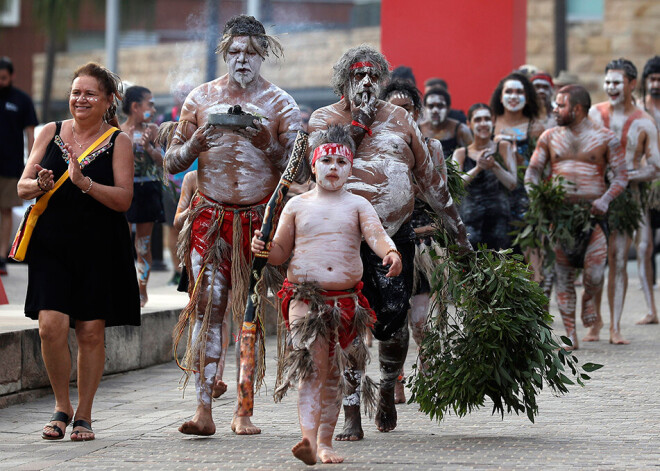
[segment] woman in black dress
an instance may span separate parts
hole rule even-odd
[[[468,114],[468,124],[474,135],[474,141],[468,146],[455,150],[453,158],[463,173],[463,181],[468,193],[461,202],[460,214],[468,232],[470,243],[475,247],[481,243],[486,244],[489,248],[497,250],[509,247],[508,224],[510,215],[509,192],[516,187],[516,163],[511,144],[506,141],[494,142],[492,138],[493,120],[491,109],[486,104],[478,103],[470,107]]]
[[[105,326],[140,325],[139,295],[127,223],[124,213],[130,206],[133,190],[133,158],[130,139],[118,130],[113,131],[79,163],[78,157],[117,123],[115,113],[119,96],[119,78],[98,64],[90,63],[75,71],[69,101],[69,108],[73,119],[45,125],[37,138],[18,186],[18,195],[24,199],[40,198],[54,187],[54,183],[68,170],[69,178],[53,194],[46,209],[37,222],[26,255],[28,266],[28,286],[25,309],[26,316],[38,320],[43,358],[55,396],[55,413],[43,430],[43,439],[61,439],[69,422],[74,419],[71,439],[75,441],[95,439],[91,426],[92,402],[103,372],[105,358],[104,331]],[[68,327],[75,329],[78,346],[78,406],[75,413],[69,398],[69,380],[71,365],[68,344]]]

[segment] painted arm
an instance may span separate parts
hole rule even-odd
[[[549,148],[550,136],[550,129],[541,135],[526,171],[524,179],[525,188],[528,193],[531,189],[531,185],[537,185],[540,181],[543,171],[549,160],[550,154]]]
[[[456,241],[460,246],[471,249],[466,230],[450,195],[447,186],[442,179],[439,172],[435,171],[427,148],[418,127],[409,119],[411,134],[411,147],[415,160],[415,164],[412,171],[418,185],[428,203],[442,220],[446,228],[456,237]]]
[[[446,185],[447,179],[447,168],[444,154],[441,142],[438,140],[432,138],[427,140],[427,145],[431,158],[433,165],[440,173],[443,181]]]
[[[492,165],[491,169],[498,179],[507,189],[512,190],[516,187],[517,182],[516,167],[516,161],[513,155],[512,148],[509,142],[501,141],[499,145],[500,154],[503,158],[506,167],[502,167],[491,155],[492,161]]]
[[[383,261],[384,266],[390,265],[387,277],[397,276],[401,272],[402,266],[402,261],[396,250],[396,246],[384,229],[376,212],[372,205],[366,199],[359,209],[359,221],[363,237],[369,246]]]
[[[610,203],[620,194],[624,191],[628,183],[628,176],[625,155],[619,140],[612,133],[607,144],[606,158],[613,175],[611,182],[607,191],[599,198],[592,203],[592,213],[603,215],[606,213]]]
[[[281,265],[289,258],[293,250],[295,237],[295,211],[291,208],[295,205],[293,198],[284,208],[269,250],[268,262],[272,265]],[[251,245],[251,249],[253,253],[265,250],[265,243],[259,239],[262,235],[261,230],[255,230]]]
[[[219,127],[206,124],[199,128],[197,118],[195,111],[197,107],[192,96],[194,92],[188,96],[182,109],[180,120],[177,126],[171,145],[165,155],[165,168],[168,173],[175,174],[181,172],[189,168],[202,152],[207,151],[211,146],[216,145],[223,134]]]
[[[197,171],[192,171],[185,175],[182,183],[181,192],[177,206],[176,212],[173,224],[173,226],[177,231],[181,230],[188,215],[190,210],[189,209],[192,198],[197,188]]]
[[[646,162],[641,164],[638,169],[628,170],[629,181],[651,181],[660,176],[660,153],[658,145],[658,131],[656,126],[649,120],[645,121],[645,125],[643,130],[645,139],[644,146],[644,154]]]

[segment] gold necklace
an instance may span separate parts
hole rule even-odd
[[[72,124],[72,133],[74,141],[79,147],[81,149],[83,149],[83,144],[80,144],[76,138],[76,136],[74,124]],[[96,138],[100,133],[103,126],[103,121],[101,121],[101,124],[98,131],[97,132],[93,137],[92,139]]]

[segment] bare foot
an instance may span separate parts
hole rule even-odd
[[[404,384],[402,380],[397,380],[395,384],[394,401],[395,405],[396,404],[406,403]]]
[[[640,320],[635,323],[638,325],[657,324],[659,323],[657,315],[653,315],[650,313]]]
[[[381,388],[379,402],[375,418],[375,423],[379,431],[384,432],[388,432],[395,429],[397,424],[397,415],[396,408],[394,404],[394,396],[393,391],[384,391]]]
[[[622,337],[623,336],[619,333],[621,332],[616,332],[610,331],[610,342],[611,344],[620,345],[625,345],[630,344],[630,341],[629,341]]]
[[[316,465],[317,459],[313,451],[310,443],[307,438],[303,438],[301,442],[297,443],[292,449],[292,452],[295,457],[303,462],[308,465]]]
[[[206,409],[197,407],[198,408],[192,420],[184,422],[178,429],[180,433],[191,435],[209,436],[215,434],[216,431],[216,427],[212,419],[210,409]]]
[[[603,326],[603,322],[599,320],[599,322],[589,327],[587,334],[583,337],[583,341],[588,342],[597,341],[601,340],[600,339],[599,333]]]
[[[243,417],[234,415],[231,425],[232,431],[238,435],[252,435],[261,433],[261,429],[260,429],[252,424],[250,417],[247,416]]]
[[[140,293],[140,306],[141,308],[145,306],[146,305],[148,301],[148,297],[145,290],[145,292],[144,294]]]
[[[226,391],[227,389],[227,385],[221,380],[216,380],[214,383],[212,393],[212,397],[214,398],[218,398],[223,395]]]
[[[340,441],[353,441],[362,440],[364,436],[363,430],[361,426],[360,405],[356,405],[354,406],[344,406],[345,420],[342,432],[335,436],[335,440]]]
[[[344,461],[344,457],[340,456],[332,447],[323,446],[319,446],[318,451],[318,457],[322,463],[340,463]]]

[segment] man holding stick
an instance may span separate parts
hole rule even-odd
[[[228,73],[193,90],[185,101],[174,139],[166,155],[166,168],[169,173],[184,171],[198,158],[198,195],[193,199],[189,216],[180,236],[179,253],[189,271],[191,300],[182,312],[174,333],[177,343],[187,324],[191,324],[183,367],[187,375],[194,372],[197,395],[197,409],[193,419],[181,425],[179,431],[185,434],[212,435],[216,430],[211,411],[212,396],[227,389],[217,364],[222,355],[222,324],[227,303],[228,291],[232,289],[232,311],[237,325],[241,326],[247,297],[250,260],[250,239],[252,231],[260,227],[264,206],[278,183],[297,132],[301,128],[299,110],[294,100],[286,93],[259,75],[261,65],[270,52],[279,57],[283,53],[280,44],[265,32],[263,25],[253,17],[241,15],[228,20],[217,50],[227,62]],[[229,128],[209,124],[209,116],[225,112],[235,105],[258,117],[250,126],[233,131]],[[252,424],[249,416],[234,414],[232,429],[236,434],[258,434],[261,430]]]

